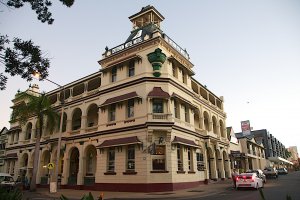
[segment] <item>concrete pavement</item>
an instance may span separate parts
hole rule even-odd
[[[81,198],[82,196],[91,192],[95,199],[99,199],[98,198],[102,192],[103,194],[103,199],[107,200],[118,199],[162,199],[165,197],[177,199],[178,198],[186,198],[195,196],[199,197],[203,197],[214,194],[222,193],[224,190],[232,188],[232,180],[227,180],[221,181],[211,183],[206,185],[200,185],[196,187],[182,190],[161,192],[145,193],[121,192],[99,191],[76,190],[64,189],[60,189],[57,193],[53,194],[54,193],[49,193],[49,189],[44,188],[40,188],[35,192],[24,191],[24,200],[42,200],[42,199],[46,200],[50,200],[58,199],[62,194],[70,199],[76,200]]]

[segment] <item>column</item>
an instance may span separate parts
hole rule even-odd
[[[81,145],[80,143],[79,158],[79,170],[77,176],[77,185],[83,185],[84,183],[83,179],[84,175],[84,164],[86,161],[86,157],[85,157],[83,149],[84,147],[83,142]]]
[[[61,185],[67,185],[68,183],[69,172],[70,164],[70,160],[69,156],[67,159],[66,156],[64,156],[64,160],[63,171],[61,181]]]
[[[215,180],[218,179],[217,167],[216,158],[210,158],[211,173],[211,178]]]
[[[66,127],[66,132],[70,133],[71,131],[72,133],[72,119],[71,119],[68,117],[67,121],[66,124],[67,122]]]
[[[85,133],[85,129],[87,128],[86,123],[87,125],[87,116],[85,115],[83,116],[81,116],[81,126],[80,133]]]
[[[209,117],[209,131],[208,129],[209,132],[213,130],[213,123],[211,119]]]
[[[44,162],[41,162],[45,160],[43,158],[43,160],[41,159],[42,155],[42,151],[40,147],[39,158],[39,163],[37,167],[38,167],[37,171],[36,180],[36,184],[40,184],[41,180],[41,175],[44,168],[43,167]],[[33,161],[34,163],[34,159],[33,157]]]
[[[220,175],[219,179],[220,177],[223,181],[225,178],[225,172],[223,160],[224,159],[220,158],[218,159],[219,165]]]

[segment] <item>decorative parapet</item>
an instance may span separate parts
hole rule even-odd
[[[153,74],[155,77],[160,77],[161,73],[160,74],[160,69],[162,65],[165,61],[166,60],[166,56],[162,51],[160,48],[156,48],[154,52],[150,53],[147,55],[148,59],[148,61],[152,64],[153,70],[154,71]]]

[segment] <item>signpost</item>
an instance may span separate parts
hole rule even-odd
[[[57,191],[57,187],[56,182],[51,182],[50,180],[50,186],[49,190],[50,188],[50,193],[56,193]],[[53,171],[52,172],[53,168],[54,170],[55,164],[50,162],[51,163],[48,163],[47,167],[50,171],[50,175],[54,174],[52,173]]]

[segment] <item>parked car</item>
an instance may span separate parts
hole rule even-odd
[[[279,168],[278,170],[277,168],[278,174],[283,175],[281,174],[285,175],[289,173],[288,172],[286,168]]]
[[[15,187],[15,182],[13,178],[10,174],[6,173],[0,173],[0,187],[3,188],[10,190],[14,189]]]
[[[278,178],[278,172],[275,168],[271,167],[266,167],[263,171],[263,172],[266,176],[267,178],[270,177]]]
[[[262,178],[258,177],[256,173],[243,173],[238,176],[237,175],[236,182],[236,189],[243,188],[252,188],[256,189],[264,187],[264,183]]]
[[[267,180],[266,176],[261,169],[256,169],[254,170],[248,170],[245,172],[250,173],[256,173],[258,177],[262,179],[265,184]]]

